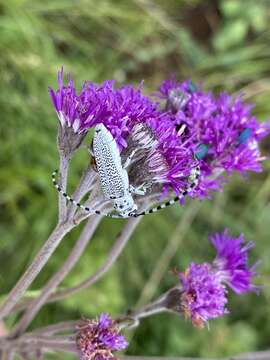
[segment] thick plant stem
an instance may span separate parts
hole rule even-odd
[[[52,302],[60,300],[64,298],[81,290],[89,287],[95,283],[111,268],[116,261],[139,223],[142,219],[141,217],[129,219],[125,226],[123,230],[117,239],[110,252],[104,264],[92,275],[87,279],[75,286],[70,288],[58,291],[49,298],[48,302]]]
[[[38,350],[44,352],[49,350],[58,351],[62,351],[66,352],[77,353],[77,350],[75,340],[69,338],[65,336],[65,337],[60,336],[56,337],[42,336],[22,336],[22,337],[4,342],[0,343],[0,348],[2,348],[4,354],[12,351],[19,353],[21,352],[26,354],[29,353],[29,355]]]
[[[8,315],[16,303],[20,300],[24,293],[35,279],[48,260],[55,250],[60,243],[64,236],[72,229],[73,225],[68,223],[63,224],[58,224],[50,236],[34,259],[31,265],[27,269],[15,286],[8,295],[6,299],[0,308],[0,319]]]
[[[22,301],[13,307],[12,312],[22,311],[23,310],[28,308],[30,303],[34,300],[30,299],[23,299]],[[100,202],[100,200],[95,198],[95,197],[92,198],[92,193],[90,197],[91,199],[91,200],[88,205],[88,206],[92,206],[90,207],[95,208],[95,206],[100,203],[100,206],[99,209],[103,209],[106,208],[106,203],[105,205],[101,203]],[[91,214],[92,215],[86,214],[86,215],[82,213],[78,221],[76,218],[70,219],[70,221],[73,221],[73,226],[75,226],[77,225],[90,216],[91,218],[93,217],[97,218],[95,216]],[[100,222],[102,220],[102,216],[98,216]],[[69,255],[73,258],[74,254],[72,254]],[[77,250],[76,249],[76,254],[78,254]],[[47,301],[45,302],[49,302],[51,301]],[[52,303],[54,301],[53,299]],[[89,233],[88,236],[89,238]]]
[[[85,249],[88,243],[102,218],[99,216],[94,216],[89,219],[76,243],[70,254],[62,266],[48,282],[46,286],[42,290],[41,294],[34,300],[29,304],[28,309],[13,331],[10,337],[16,337],[24,331],[40,309],[44,304],[49,297],[66,276],[71,270],[77,262]]]
[[[78,326],[82,324],[83,320],[80,321],[76,320],[72,320],[70,321],[66,321],[46,326],[36,329],[33,331],[29,333],[27,333],[22,336],[27,337],[30,333],[30,336],[34,335],[36,336],[40,335],[44,335],[51,336],[58,333],[67,332],[67,331],[74,332]]]
[[[175,307],[176,303],[178,307],[180,288],[176,287],[169,290],[165,293],[158,297],[157,299],[143,307],[128,312],[127,315],[123,315],[115,319],[121,329],[128,327],[132,327],[136,324],[138,324],[140,319],[148,317],[161,312],[169,312],[173,311],[180,312]],[[74,333],[79,326],[85,322],[82,320],[75,320],[71,321],[63,322],[39,328],[29,333],[22,335],[22,338],[28,338],[41,336],[51,336],[68,331]],[[131,325],[126,322],[132,321]]]

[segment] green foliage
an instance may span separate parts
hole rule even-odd
[[[1,295],[6,294],[37,252],[56,222],[56,194],[50,182],[50,174],[57,164],[55,141],[57,121],[48,96],[47,87],[56,84],[56,72],[62,64],[74,74],[78,88],[84,79],[99,81],[109,78],[137,83],[144,78],[146,90],[152,91],[161,79],[175,73],[181,78],[191,78],[195,81],[203,81],[205,88],[226,89],[234,93],[244,91],[248,100],[256,104],[255,114],[264,120],[270,113],[270,67],[269,63],[270,47],[268,1],[241,0],[200,1],[102,0],[52,0],[47,2],[39,0],[0,0],[0,67],[1,71],[0,98],[1,115],[0,132],[1,145],[0,200],[1,265],[0,280]],[[146,294],[150,287],[153,295],[157,295],[173,284],[175,279],[168,269],[164,270],[158,261],[169,245],[176,244],[176,248],[167,259],[170,268],[177,267],[182,270],[191,260],[200,261],[211,259],[213,251],[207,240],[207,233],[229,227],[235,235],[243,231],[248,239],[257,242],[253,257],[263,259],[258,271],[263,274],[258,281],[264,285],[268,282],[270,269],[269,218],[270,214],[269,197],[270,187],[269,162],[265,162],[265,173],[253,175],[245,181],[237,177],[219,194],[197,206],[190,201],[183,207],[175,207],[144,219],[138,228],[115,266],[98,284],[61,302],[45,306],[31,327],[79,317],[82,313],[86,316],[95,316],[97,312],[106,311],[118,314],[136,305],[142,293]],[[252,295],[240,297],[231,296],[230,308],[231,314],[222,320],[212,321],[209,331],[195,329],[183,319],[170,315],[159,315],[144,321],[133,337],[128,352],[132,354],[155,355],[217,356],[265,348],[269,345],[270,325],[264,321],[269,315],[269,287],[264,286],[260,296]],[[102,223],[79,263],[61,286],[66,287],[76,284],[94,272],[103,262],[124,222],[106,219]],[[77,228],[63,242],[31,289],[38,290],[66,258],[79,233]],[[81,149],[70,172],[70,188],[74,187],[87,161],[87,153]],[[151,283],[147,282],[153,272],[157,272],[159,281]],[[264,146],[264,152],[269,154],[269,139]],[[183,221],[188,211],[195,216]]]
[[[213,40],[214,46],[219,50],[225,50],[231,47],[241,45],[247,36],[249,31],[251,31],[257,34],[267,30],[268,26],[267,1],[259,1],[255,2],[251,0],[247,0],[244,7],[243,5],[243,1],[239,0],[223,0],[220,4],[220,8],[224,18],[224,23],[216,35]]]

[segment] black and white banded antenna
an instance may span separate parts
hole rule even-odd
[[[200,172],[200,167],[195,167],[191,176],[190,177],[190,183],[186,189],[179,195],[165,202],[160,204],[157,206],[145,211],[139,212],[134,212],[136,211],[131,212],[126,216],[118,214],[114,214],[108,213],[98,210],[91,209],[88,207],[76,201],[63,190],[58,182],[57,183],[56,177],[58,173],[58,170],[55,170],[52,174],[52,180],[53,184],[59,193],[74,205],[86,212],[90,213],[88,214],[99,215],[114,218],[137,217],[155,213],[163,209],[176,203],[184,197],[188,195],[197,185],[199,180]]]

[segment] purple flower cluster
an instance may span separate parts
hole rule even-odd
[[[234,170],[244,174],[247,170],[256,171],[261,171],[260,163],[263,159],[258,148],[258,142],[269,132],[270,126],[266,124],[259,124],[251,113],[251,106],[244,104],[241,97],[234,100],[226,94],[222,94],[216,97],[210,92],[206,93],[189,81],[178,83],[173,79],[164,81],[159,88],[159,98],[165,100],[165,107],[142,94],[142,84],[137,89],[130,85],[124,85],[116,89],[114,81],[106,81],[100,85],[87,81],[83,85],[81,90],[77,95],[72,77],[68,75],[68,82],[65,86],[63,68],[58,74],[58,90],[48,89],[60,122],[62,129],[71,129],[76,136],[80,137],[79,141],[73,141],[72,152],[80,145],[82,138],[90,128],[102,122],[112,134],[123,154],[131,147],[132,139],[140,134],[141,138],[148,139],[148,142],[137,141],[143,153],[137,166],[136,173],[138,168],[142,168],[140,180],[145,183],[144,176],[151,183],[159,183],[163,193],[173,190],[178,195],[188,188],[191,170],[199,165],[201,174],[199,184],[189,195],[205,196],[211,191],[219,190],[224,180],[221,175],[225,172],[230,175]]]
[[[80,360],[111,360],[115,359],[113,352],[122,350],[126,348],[128,344],[123,336],[119,334],[119,330],[116,323],[112,320],[108,314],[104,313],[100,315],[99,320],[85,320],[85,324],[79,327],[77,335],[77,345],[80,355]]]
[[[183,143],[176,130],[169,116],[159,110],[159,104],[142,94],[142,88],[141,84],[137,89],[130,85],[125,85],[119,88],[114,88],[114,81],[107,81],[100,85],[94,84],[88,81],[83,84],[80,94],[76,94],[74,83],[69,75],[68,82],[64,87],[63,80],[63,68],[58,74],[58,89],[55,91],[49,87],[49,92],[60,122],[62,128],[70,128],[78,135],[85,133],[92,127],[99,123],[103,123],[112,134],[116,141],[120,150],[125,150],[128,145],[128,140],[135,136],[134,133],[137,125],[144,124],[144,129],[151,131],[152,135],[150,140],[152,145],[155,141],[155,147],[153,148],[147,143],[141,144],[142,149],[144,149],[144,169],[146,166],[146,172],[150,177],[150,182],[162,184],[164,192],[170,187],[179,195],[188,185],[188,179],[191,169],[195,167],[197,163],[192,150],[187,143]]]
[[[208,190],[214,190],[219,188],[222,183],[222,178],[220,175],[224,173],[230,176],[234,170],[242,174],[249,170],[257,172],[261,171],[261,162],[264,158],[260,154],[258,142],[269,133],[270,127],[269,123],[258,123],[255,117],[251,114],[252,106],[244,103],[243,99],[241,96],[234,99],[226,93],[222,93],[216,97],[210,92],[204,92],[190,81],[186,81],[179,83],[172,79],[163,82],[159,89],[159,97],[166,100],[165,110],[176,128],[185,128],[180,137],[186,140],[190,140],[189,144],[193,147],[195,153],[200,164],[201,172],[201,178],[199,191],[202,195],[206,194]]]
[[[228,312],[226,308],[227,300],[227,285],[237,294],[241,294],[250,291],[256,291],[258,288],[252,284],[252,278],[257,274],[253,271],[255,266],[248,268],[248,251],[254,246],[251,242],[244,244],[244,239],[243,235],[236,238],[230,236],[226,229],[224,232],[215,234],[209,237],[217,252],[216,257],[212,264],[208,263],[198,264],[192,263],[184,273],[178,273],[182,289],[181,300],[181,308],[187,318],[190,318],[194,325],[199,327],[203,327],[205,322],[212,318],[220,317]]]

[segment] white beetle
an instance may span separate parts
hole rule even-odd
[[[103,124],[98,124],[95,129],[95,133],[93,141],[93,148],[92,150],[100,180],[102,190],[106,200],[112,200],[114,208],[123,217],[127,217],[136,212],[137,206],[134,202],[132,194],[140,195],[144,195],[146,191],[145,189],[135,188],[129,184],[129,180],[127,170],[126,170],[130,163],[135,152],[132,152],[125,162],[123,166],[122,165],[120,153],[117,144],[112,135]]]

